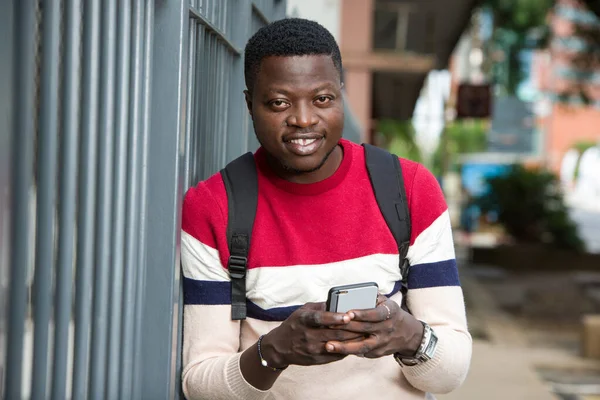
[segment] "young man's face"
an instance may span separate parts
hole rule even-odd
[[[323,55],[279,57],[274,56],[263,59],[251,93],[246,93],[246,98],[258,140],[270,156],[271,165],[278,170],[279,174],[294,180],[300,176],[309,179],[298,179],[304,181],[312,181],[326,178],[335,171],[341,159],[341,149],[337,150],[336,157],[328,157],[336,148],[343,132],[343,107],[340,76],[330,56]]]

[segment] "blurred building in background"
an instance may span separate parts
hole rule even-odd
[[[408,120],[412,118],[416,103],[427,76],[433,70],[446,68],[451,53],[468,23],[476,1],[467,0],[333,0],[313,1],[289,1],[288,10],[294,15],[315,19],[333,32],[341,47],[344,69],[344,79],[350,107],[362,128],[361,141],[372,142],[377,121],[381,119]]]
[[[569,149],[582,145],[600,143],[600,69],[598,65],[587,66],[576,58],[582,54],[589,51],[591,46],[597,46],[586,41],[580,31],[581,26],[600,27],[600,19],[581,3],[567,0],[558,0],[549,18],[550,38],[548,48],[535,52],[532,71],[539,95],[535,101],[538,110],[540,128],[543,132],[543,145],[545,161],[552,170],[558,171],[565,155]]]

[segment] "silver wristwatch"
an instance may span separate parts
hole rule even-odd
[[[415,366],[432,359],[436,351],[438,339],[435,333],[427,323],[420,321],[424,327],[424,334],[420,345],[414,356],[408,357],[395,352],[394,356],[395,360],[402,366]]]

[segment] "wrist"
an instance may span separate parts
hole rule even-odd
[[[419,321],[423,327],[423,334],[420,346],[416,352],[411,356],[406,356],[396,352],[394,355],[395,360],[402,366],[415,366],[432,359],[436,352],[438,340],[437,336],[430,326],[426,322]]]
[[[409,327],[411,333],[408,336],[405,348],[401,349],[396,352],[404,356],[413,357],[417,352],[422,342],[424,334],[424,326],[420,321],[413,317],[411,317]]]
[[[289,365],[286,361],[284,357],[276,348],[274,344],[274,335],[276,335],[275,330],[274,330],[269,333],[265,335],[263,335],[260,341],[260,352],[263,360],[265,360],[269,367],[274,368],[280,370],[286,369]]]

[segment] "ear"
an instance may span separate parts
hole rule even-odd
[[[247,90],[244,90],[245,99],[248,110],[251,117],[253,117],[252,106],[252,97],[251,93]]]

